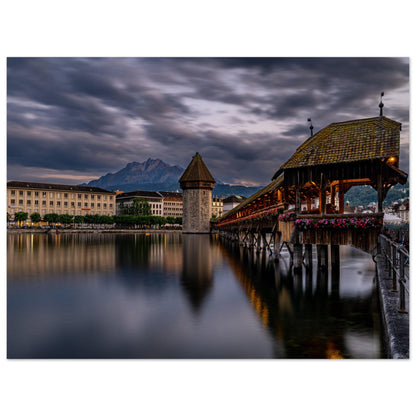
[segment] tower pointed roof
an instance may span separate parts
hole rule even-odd
[[[183,174],[179,180],[180,184],[187,182],[199,182],[199,181],[215,183],[215,181],[202,159],[199,153],[197,152]]]

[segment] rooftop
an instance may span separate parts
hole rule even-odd
[[[318,132],[305,141],[288,160],[280,168],[276,173],[273,178],[274,179],[285,169],[350,162],[387,158],[392,156],[398,159],[399,155],[401,123],[384,117],[378,117],[333,123]]]
[[[121,199],[125,199],[135,197],[146,197],[157,198],[161,199],[162,197],[159,192],[153,191],[147,191],[135,190],[137,191],[128,192],[124,192],[120,194],[117,195],[117,200]]]
[[[50,189],[55,190],[85,192],[91,192],[104,193],[115,194],[115,192],[106,190],[98,187],[87,186],[71,185],[58,184],[42,183],[35,182],[17,181],[7,181],[7,187],[14,188],[39,189],[48,190]]]
[[[227,217],[240,210],[254,201],[258,198],[261,197],[269,192],[273,192],[274,191],[281,186],[282,186],[284,177],[283,175],[277,178],[270,183],[265,187],[261,189],[249,197],[245,199],[238,205],[229,211],[226,212],[221,218],[221,220]]]
[[[215,181],[202,159],[199,153],[196,153],[192,160],[179,180],[180,183],[189,182],[199,182],[199,181],[215,183]]]
[[[232,195],[223,199],[223,203],[240,203],[246,199],[246,197],[238,195]]]

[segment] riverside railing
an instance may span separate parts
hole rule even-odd
[[[392,292],[399,292],[399,307],[398,312],[404,313],[408,313],[406,306],[406,294],[409,298],[409,253],[404,247],[404,246],[393,241],[389,238],[383,235],[379,235],[380,250],[380,254],[385,257],[386,270],[389,276],[392,280]],[[399,290],[397,287],[399,283]]]

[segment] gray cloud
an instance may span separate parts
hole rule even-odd
[[[409,112],[409,67],[407,59],[394,58],[217,58],[9,58],[7,63],[8,111],[8,164],[12,167],[9,179],[30,180],[29,171],[35,178],[42,170],[55,171],[58,179],[59,171],[76,172],[71,183],[79,183],[78,176],[96,177],[120,169],[133,160],[141,161],[149,157],[160,158],[171,164],[187,165],[195,151],[199,151],[215,177],[225,182],[252,182],[266,184],[277,169],[309,135],[307,117],[312,117],[315,132],[333,122],[378,115],[379,92],[385,90],[385,115],[403,123],[401,167],[408,170]]]

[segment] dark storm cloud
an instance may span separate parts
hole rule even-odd
[[[333,122],[354,118],[372,117],[378,114],[379,91],[385,90],[385,115],[403,123],[403,149],[401,161],[403,167],[408,167],[408,91],[409,69],[407,60],[384,58],[163,58],[92,58],[8,58],[8,163],[14,166],[76,171],[81,175],[97,176],[123,168],[128,162],[158,157],[170,163],[185,166],[195,151],[199,151],[215,176],[226,182],[248,181],[266,183],[277,169],[309,135],[307,117],[312,117],[315,132]]]

